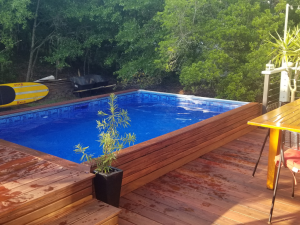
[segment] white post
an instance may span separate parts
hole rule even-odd
[[[279,101],[284,102],[289,102],[290,100],[290,90],[288,84],[289,80],[288,73],[285,71],[281,72],[280,91],[279,100]]]
[[[281,72],[280,90],[279,101],[284,102],[289,102],[290,100],[289,95],[290,97],[290,90],[288,84],[289,80],[288,73],[285,71]],[[286,4],[286,12],[285,19],[284,36],[284,42],[286,39],[287,30],[288,20],[289,4]],[[282,67],[283,65],[284,61],[283,63],[282,61]]]

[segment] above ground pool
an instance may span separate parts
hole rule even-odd
[[[81,155],[74,154],[74,146],[79,143],[84,146],[89,146],[89,152],[96,156],[102,154],[97,141],[99,132],[97,128],[96,120],[102,119],[97,114],[98,110],[108,111],[108,97],[105,97],[77,103],[69,104],[3,116],[0,117],[0,139],[2,139],[75,162],[80,162]],[[117,103],[120,109],[126,109],[131,120],[131,126],[125,129],[120,129],[120,134],[127,133],[135,133],[137,140],[135,144],[140,143],[209,118],[222,113],[246,104],[246,102],[231,101],[182,95],[170,94],[141,90],[117,95]]]

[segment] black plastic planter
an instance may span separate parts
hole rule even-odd
[[[111,167],[112,171],[112,172],[108,174],[100,173],[96,173],[94,180],[95,194],[97,199],[113,206],[118,207],[119,207],[119,203],[121,190],[122,179],[123,175],[123,171],[117,168]]]

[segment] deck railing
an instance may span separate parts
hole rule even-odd
[[[277,74],[266,74],[264,80],[264,81],[263,102],[262,102],[265,109],[267,109],[268,106],[271,106],[275,104],[278,104],[279,100],[280,86],[280,76]]]
[[[273,110],[277,108],[283,104],[280,100],[280,84],[281,76],[280,71],[276,73],[269,72],[271,73],[269,74],[264,74],[264,84],[263,99],[263,103],[262,101],[263,107],[263,113]],[[292,132],[286,132],[284,145],[289,148],[290,147],[295,146],[299,147],[300,137],[298,133]],[[300,85],[297,85],[297,90],[295,96],[295,100],[300,98]],[[300,84],[300,79],[298,79],[296,83]],[[290,99],[290,95],[289,93],[288,99]],[[267,72],[263,71],[263,73]]]
[[[263,106],[263,114],[267,111],[275,109],[273,108],[278,108],[280,100],[280,78],[281,80],[280,72],[283,70],[279,70],[275,69],[274,71],[262,71],[262,74],[264,74],[264,83],[263,98],[262,102]],[[299,99],[300,97],[300,79],[298,79],[297,82],[297,90],[295,95],[295,99]],[[290,95],[289,93],[288,99],[290,99]],[[280,69],[282,68],[277,68]]]

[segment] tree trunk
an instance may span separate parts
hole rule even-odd
[[[32,68],[33,55],[33,51],[31,49],[30,54],[28,65],[28,68],[26,78],[26,82],[28,82],[29,81]]]
[[[32,69],[33,59],[34,52],[35,50],[34,45],[35,47],[35,35],[37,22],[38,12],[39,8],[40,0],[38,0],[37,3],[37,5],[35,15],[33,27],[32,31],[32,35],[31,44],[29,60],[28,64],[28,68],[26,78],[26,82],[28,82],[29,81]]]
[[[39,51],[40,48],[38,48],[36,52],[35,58],[32,65],[31,69],[30,78],[33,78],[34,70],[36,63],[38,57]]]
[[[57,69],[58,65],[58,61],[56,61],[55,74],[55,78],[57,81],[58,71],[58,67]]]
[[[85,55],[84,62],[84,68],[83,66],[84,72],[84,77],[86,74],[86,63],[89,51],[90,50],[87,50]],[[88,72],[88,74],[89,74],[89,73]]]
[[[88,58],[88,74],[90,74],[90,62],[89,64],[90,60],[90,55]]]

